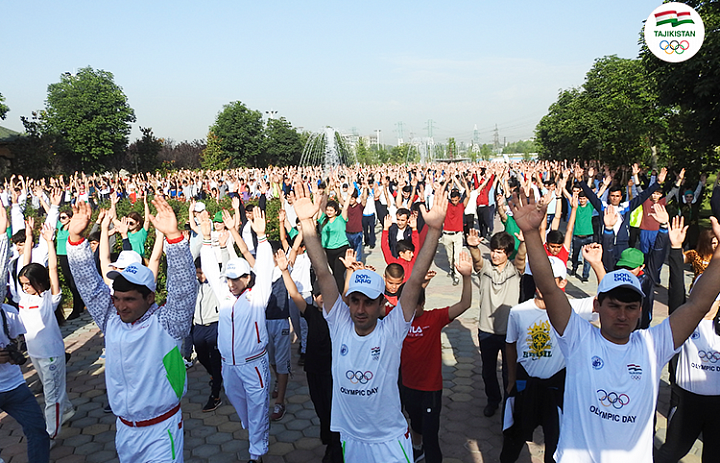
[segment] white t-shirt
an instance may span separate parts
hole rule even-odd
[[[405,321],[402,309],[399,305],[384,318],[378,321],[374,330],[364,337],[357,334],[347,306],[339,296],[329,314],[323,311],[330,330],[333,362],[332,366],[333,382],[331,430],[348,435],[354,439],[372,443],[384,442],[396,439],[407,432],[408,425],[401,411],[398,386],[398,375],[402,345],[412,323]]]
[[[600,331],[573,312],[562,337],[558,336],[558,344],[566,359],[567,371],[564,399],[564,411],[558,446],[554,459],[559,463],[615,463],[620,462],[653,463],[653,419],[658,393],[661,370],[675,352],[669,318],[651,329],[634,331],[625,345],[611,343],[602,336]]]
[[[12,390],[25,383],[21,370],[19,365],[15,365],[10,363],[0,363],[0,392],[7,392]],[[21,334],[26,332],[18,313],[14,307],[3,303],[1,309],[5,312],[7,321],[8,331],[11,337],[15,339]],[[1,324],[3,319],[0,319],[0,349],[4,349],[10,342]]]
[[[63,338],[56,319],[54,313],[62,298],[62,293],[54,295],[48,290],[39,295],[30,295],[21,291],[19,306],[20,317],[26,330],[25,338],[27,345],[27,349],[29,357],[41,358],[64,357],[65,353]]]
[[[471,190],[469,197],[468,202],[465,208],[464,213],[466,215],[477,215],[476,211],[477,205],[477,198],[479,194],[479,190]]]
[[[693,393],[707,396],[720,395],[720,337],[715,332],[712,320],[702,320],[691,336],[682,346],[676,372],[677,384],[684,389]]]
[[[290,271],[291,277],[295,283],[299,293],[305,298],[312,294],[311,273],[311,262],[306,253],[296,255],[295,262]]]
[[[565,367],[565,359],[557,345],[557,334],[551,327],[546,310],[538,308],[533,298],[510,309],[506,337],[506,343],[516,343],[517,355],[517,363],[521,364],[530,376],[537,378],[546,379],[551,377]],[[594,296],[580,299],[574,299],[569,301],[574,311],[584,319],[590,321],[592,317],[593,304]]]

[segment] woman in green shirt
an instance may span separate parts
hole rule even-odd
[[[59,220],[56,227],[56,252],[59,264],[66,282],[72,294],[73,300],[73,311],[68,315],[67,320],[72,320],[77,318],[82,314],[85,305],[76,287],[72,273],[70,270],[67,257],[66,247],[69,234],[69,224],[73,214],[71,210],[61,210],[59,213]]]
[[[333,273],[339,292],[344,289],[345,267],[341,259],[349,248],[349,243],[346,236],[347,208],[350,201],[344,201],[342,210],[336,201],[331,200],[326,203],[325,212],[318,220],[320,227],[321,243],[326,252],[329,265]]]

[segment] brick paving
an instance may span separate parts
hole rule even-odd
[[[481,362],[478,350],[476,319],[478,311],[476,288],[473,307],[445,328],[442,337],[442,352],[444,384],[440,436],[445,463],[480,463],[497,462],[502,444],[502,437],[499,413],[491,418],[484,417],[482,411],[486,403],[481,373]],[[67,385],[69,396],[78,411],[71,421],[62,428],[55,447],[51,451],[51,460],[59,463],[90,462],[118,462],[115,450],[115,416],[102,411],[107,402],[104,379],[103,336],[87,314],[62,326],[66,349],[73,355],[67,366]],[[208,376],[203,367],[197,363],[188,370],[188,392],[182,403],[185,426],[184,461],[195,463],[217,463],[243,461],[249,458],[247,437],[234,410],[227,401],[214,412],[204,414],[201,410],[209,395]],[[287,390],[287,413],[281,421],[271,422],[269,454],[263,459],[267,463],[290,463],[319,462],[325,450],[319,438],[319,423],[310,400],[304,372],[297,366]],[[426,307],[431,308],[447,306],[459,300],[460,288],[454,287],[447,275],[447,263],[443,247],[439,246],[433,267],[438,273],[428,288]],[[27,461],[25,440],[19,425],[5,414],[0,413],[0,456],[8,463],[23,463]],[[666,368],[663,374],[657,417],[656,444],[664,440],[669,390]],[[533,442],[528,443],[518,461],[522,463],[543,463],[544,449],[541,430],[536,430]],[[577,298],[593,294],[597,284],[592,276],[587,284],[571,276],[566,293]],[[667,317],[666,288],[659,288],[656,296],[655,323]],[[42,388],[29,361],[23,371],[30,386],[42,404]],[[373,250],[367,249],[366,262],[382,270],[384,263],[379,246]],[[699,462],[703,444],[699,440],[682,463]],[[297,365],[297,343],[293,347],[293,362]],[[665,272],[662,281],[668,281]]]

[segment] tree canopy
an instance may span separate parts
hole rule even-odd
[[[10,110],[8,106],[4,104],[5,98],[0,92],[0,119],[5,119],[6,117],[7,112]]]
[[[215,123],[210,130],[218,139],[219,147],[230,159],[231,167],[246,167],[258,165],[263,139],[263,123],[261,111],[249,109],[243,102],[235,101],[224,106],[217,116]],[[208,150],[210,147],[210,141],[208,141]]]
[[[261,148],[262,155],[258,167],[265,167],[269,165],[278,165],[282,166],[299,164],[301,158],[304,145],[302,141],[301,136],[284,117],[277,119],[268,119],[266,129],[265,127],[263,140]]]
[[[135,122],[135,115],[121,87],[115,84],[113,74],[107,71],[82,68],[74,75],[67,73],[61,75],[60,82],[49,85],[45,109],[40,115],[42,133],[56,138],[55,150],[63,159],[68,167],[90,171],[100,168],[112,157],[124,154],[128,144],[128,137],[131,130],[130,123]]]

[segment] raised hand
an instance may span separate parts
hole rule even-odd
[[[389,230],[392,224],[392,219],[389,213],[384,217],[383,222],[383,226],[384,230]]]
[[[7,212],[1,201],[0,203],[0,234],[2,234],[6,233],[8,225],[8,221]]]
[[[456,270],[463,276],[471,276],[473,269],[472,259],[470,255],[465,251],[460,252],[458,261],[455,265]]]
[[[300,220],[311,220],[317,212],[319,208],[319,203],[316,204],[311,200],[309,191],[307,187],[304,183],[299,182],[295,184],[295,189],[296,199],[293,204],[296,214]]]
[[[671,222],[668,230],[668,234],[672,249],[673,248],[682,248],[683,243],[684,243],[688,226],[685,226],[683,216],[674,216]],[[717,223],[716,219],[713,226],[713,229],[717,235],[718,231],[715,231],[715,227]],[[711,222],[715,218],[711,217]]]
[[[48,246],[53,246],[54,235],[55,233],[55,228],[47,224],[43,224],[43,226],[41,230],[41,235],[44,240],[48,243]]]
[[[657,179],[658,183],[662,184],[664,182],[667,175],[667,168],[663,167],[657,177]]]
[[[266,228],[266,222],[265,211],[260,210],[259,208],[255,208],[253,212],[253,218],[251,222],[251,227],[255,232],[257,236],[264,236]]]
[[[545,218],[547,204],[541,199],[539,203],[535,201],[533,189],[529,198],[527,198],[522,190],[513,194],[513,200],[511,207],[515,221],[519,228],[523,231],[529,231],[539,229],[540,225]]]
[[[442,186],[440,191],[436,191],[434,203],[430,211],[426,211],[426,208],[424,204],[420,205],[420,211],[422,212],[425,223],[431,228],[438,230],[442,230],[446,214],[447,214],[448,200],[448,193],[446,187],[449,181],[446,181]]]
[[[590,264],[595,263],[602,263],[603,250],[602,245],[598,243],[591,243],[582,247],[582,255],[584,260]]]
[[[280,248],[275,254],[275,259],[277,267],[282,271],[286,271],[288,268],[288,261],[284,251]]]
[[[284,226],[284,224],[286,217],[286,212],[282,207],[278,212],[278,219],[280,226]]]
[[[72,205],[73,215],[69,223],[68,229],[69,233],[69,240],[73,242],[79,241],[82,237],[82,235],[90,222],[92,214],[92,210],[89,204],[84,202],[78,202],[74,205]]]
[[[207,210],[203,210],[199,215],[200,223],[200,228],[204,239],[208,240],[211,239],[212,225]]]
[[[605,227],[607,229],[613,229],[617,222],[619,218],[619,214],[615,210],[615,206],[608,205],[604,212],[603,218]]]
[[[235,228],[236,224],[235,219],[230,213],[230,212],[224,209],[223,208],[222,213],[223,223],[228,230]]]
[[[167,240],[175,240],[183,235],[181,233],[178,229],[176,216],[173,210],[164,198],[158,197],[153,198],[152,203],[156,209],[156,215],[149,214],[148,217],[155,228],[159,230],[165,235]]]
[[[666,209],[663,205],[657,203],[653,205],[654,211],[648,215],[652,217],[659,223],[664,224],[668,223],[669,219],[669,215]]]
[[[476,247],[480,245],[481,239],[480,241],[479,231],[473,228],[469,230],[469,234],[466,238],[466,242],[468,246],[472,247]]]
[[[426,274],[424,281],[426,283],[428,282],[437,275],[437,272],[433,270],[428,270],[428,272]],[[426,284],[425,285],[426,287]]]
[[[347,249],[344,257],[340,257],[340,261],[343,263],[346,269],[352,269],[354,264],[357,263],[356,256],[356,252],[351,249]]]

